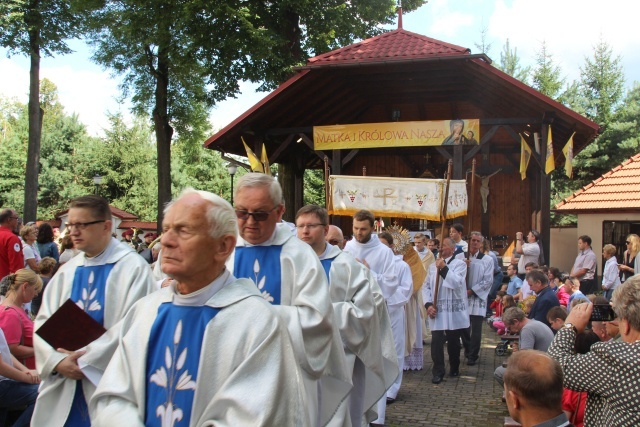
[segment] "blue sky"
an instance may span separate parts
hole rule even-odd
[[[476,44],[480,42],[480,32],[483,27],[488,28],[487,41],[492,45],[488,55],[496,62],[500,60],[500,52],[507,39],[515,47],[523,65],[533,65],[543,39],[568,82],[578,78],[585,56],[592,56],[593,47],[601,37],[611,45],[615,55],[621,55],[626,78],[626,86],[630,88],[633,82],[640,82],[640,37],[637,33],[637,18],[640,14],[640,2],[629,0],[610,0],[606,2],[599,0],[494,0],[430,0],[427,4],[403,17],[403,29],[469,48],[477,54]],[[117,100],[121,95],[117,87],[118,80],[111,77],[109,72],[89,61],[90,51],[81,41],[74,41],[69,44],[76,52],[70,55],[42,59],[41,76],[52,80],[58,87],[62,103],[68,112],[77,112],[92,134],[100,135],[107,125],[106,112],[121,111],[128,114],[128,104],[119,104]],[[28,86],[28,59],[18,56],[6,59],[6,51],[0,49],[0,95],[14,97],[23,102],[27,102]],[[214,129],[222,128],[267,94],[255,92],[255,85],[241,83],[243,94],[219,104],[211,113],[211,121]]]

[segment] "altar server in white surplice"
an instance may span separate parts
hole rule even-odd
[[[251,281],[234,277],[225,267],[226,260],[234,250],[237,236],[235,212],[227,202],[211,193],[186,188],[179,198],[166,207],[163,225],[163,271],[173,279],[170,285],[141,300],[132,308],[124,319],[118,347],[90,403],[94,426],[172,426],[177,421],[186,426],[280,426],[308,425],[302,380],[286,327],[270,305],[265,302]]]
[[[74,352],[53,348],[38,336],[34,335],[36,362],[42,381],[32,420],[33,426],[90,426],[87,404],[93,393],[117,346],[117,339],[122,319],[135,302],[154,290],[154,284],[148,263],[131,248],[121,244],[111,236],[112,230],[111,212],[107,200],[99,196],[89,195],[71,200],[66,227],[76,247],[82,252],[63,265],[47,286],[35,325],[36,330],[44,323],[70,298],[95,320],[104,326],[107,332],[80,351]]]
[[[354,386],[347,401],[343,403],[329,425],[350,425],[358,427],[362,424],[365,412],[375,404],[385,392],[380,326],[373,297],[365,267],[349,254],[342,252],[337,246],[333,246],[325,241],[329,230],[327,210],[316,205],[307,205],[299,210],[296,215],[296,226],[299,239],[310,245],[319,258],[329,281],[331,299],[337,324],[341,335],[348,367],[351,373]]]
[[[455,242],[450,238],[444,238],[441,244],[439,258],[430,266],[426,283],[423,287],[423,298],[427,312],[432,338],[431,349],[431,355],[433,363],[432,374],[432,383],[439,384],[443,380],[445,373],[444,344],[446,340],[450,366],[450,376],[455,377],[459,376],[460,353],[461,346],[460,341],[463,330],[469,327],[469,318],[467,306],[467,296],[465,279],[467,270],[465,261],[457,259],[453,256],[455,249]],[[436,305],[434,304],[436,281],[438,281]]]
[[[398,282],[398,287],[396,291],[387,301],[387,305],[391,321],[394,340],[399,367],[400,372],[394,383],[387,392],[387,403],[393,402],[396,398],[402,383],[402,379],[404,366],[406,331],[406,313],[405,308],[411,297],[413,289],[413,284],[412,275],[410,267],[403,259],[403,254],[397,254],[394,248],[394,243],[393,236],[387,232],[382,232],[378,234],[380,242],[394,251],[394,259],[396,270],[396,275]]]
[[[240,236],[233,256],[227,261],[227,265],[236,277],[249,279],[254,282],[264,298],[271,303],[288,328],[298,363],[302,370],[307,395],[309,419],[312,424],[324,426],[333,416],[340,403],[346,399],[351,387],[351,376],[347,369],[343,348],[329,295],[329,288],[325,272],[318,258],[310,247],[293,235],[288,225],[280,223],[284,210],[281,187],[273,177],[258,173],[250,173],[239,179],[234,198]],[[319,387],[322,387],[322,407],[318,406]]]
[[[345,246],[345,252],[351,253],[357,260],[370,269],[371,274],[375,279],[387,304],[398,288],[398,281],[393,251],[381,243],[377,235],[373,234],[375,218],[371,212],[366,210],[359,210],[353,217],[353,238]],[[375,420],[375,424],[384,424],[386,412],[386,399],[384,395],[377,405],[378,418]],[[398,315],[394,318],[390,309],[389,313],[392,329],[397,325]],[[394,331],[394,347],[396,335]],[[400,374],[403,369],[400,365]],[[398,360],[398,365],[403,361]]]
[[[470,327],[463,334],[463,343],[465,350],[465,354],[468,358],[467,365],[472,366],[478,363],[482,332],[483,321],[486,314],[487,300],[490,291],[493,284],[493,260],[490,256],[483,253],[482,248],[484,239],[480,232],[474,231],[470,233],[469,254],[469,258],[466,262],[468,267],[467,287],[468,303],[468,309],[470,317]]]

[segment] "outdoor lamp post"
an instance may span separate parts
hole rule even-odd
[[[227,166],[228,173],[229,173],[231,178],[231,182],[230,201],[231,205],[233,205],[233,190],[234,176],[237,170],[237,166],[236,165],[232,163],[228,163]]]
[[[100,175],[96,173],[94,177],[93,176],[93,180],[95,187],[95,195],[99,195],[99,187],[102,183],[103,181],[103,177]]]

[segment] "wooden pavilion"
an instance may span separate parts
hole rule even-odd
[[[548,124],[552,126],[556,165],[564,163],[562,148],[574,131],[574,154],[579,152],[598,135],[598,125],[495,68],[485,54],[472,54],[469,49],[403,30],[400,22],[398,29],[309,59],[305,66],[297,68],[294,76],[204,143],[206,147],[222,152],[245,156],[241,135],[258,153],[264,142],[271,162],[279,164],[279,178],[283,188],[290,221],[303,203],[303,174],[305,170],[323,168],[326,155],[333,175],[362,175],[364,166],[368,176],[443,178],[448,160],[453,159],[453,179],[464,179],[471,167],[472,158],[477,160],[477,175],[487,176],[499,171],[490,181],[487,211],[483,213],[479,178],[476,182],[473,223],[485,236],[506,235],[512,238],[517,231],[526,231],[533,227],[541,229],[545,253],[549,255],[550,181],[544,170]],[[435,146],[314,151],[312,126],[407,121],[451,120],[449,119],[480,119],[480,139],[477,145]],[[522,180],[519,172],[521,145],[521,133],[533,149],[526,180]],[[350,229],[352,218],[339,217],[332,219],[346,231]],[[398,220],[406,227],[408,220]],[[464,217],[458,222],[467,223]]]

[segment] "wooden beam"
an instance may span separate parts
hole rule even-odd
[[[270,162],[273,163],[277,163],[279,160],[280,156],[287,147],[289,147],[295,136],[294,134],[289,134],[276,150],[271,156]]]
[[[474,147],[466,154],[464,158],[464,162],[466,162],[473,158],[478,151],[486,144],[490,141],[490,140],[495,134],[500,127],[500,125],[495,125],[485,134],[482,137],[478,145]]]
[[[324,151],[320,150],[314,150],[314,145],[312,140],[308,138],[306,134],[300,133],[299,136],[308,147],[324,162],[325,157],[329,157],[328,156]],[[332,166],[332,161],[329,159],[330,166]]]
[[[439,146],[435,149],[446,159],[449,160],[453,160],[453,155],[447,150],[441,146]]]
[[[342,161],[342,165],[343,167],[345,166],[358,154],[359,150],[360,149],[353,149],[346,155]]]

